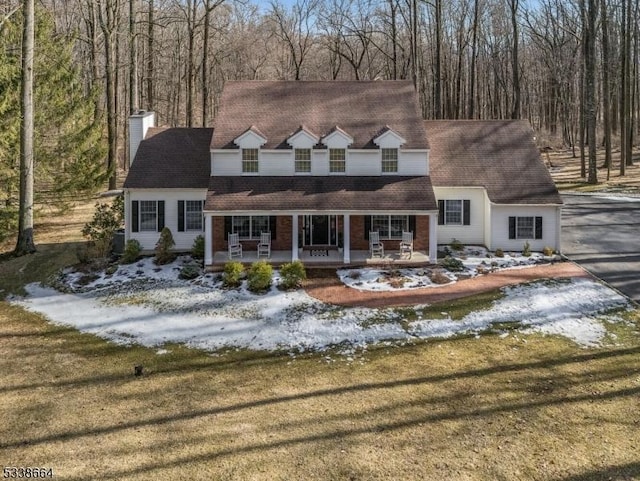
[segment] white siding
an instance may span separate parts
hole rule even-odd
[[[287,150],[282,152],[269,152],[261,151],[259,154],[259,165],[260,175],[265,176],[290,176],[294,175],[294,155],[292,150]]]
[[[295,175],[293,150],[276,151],[272,150],[259,150],[259,175],[266,176],[290,176]],[[347,150],[346,157],[346,175],[357,176],[376,176],[381,175],[381,151],[377,149],[362,151]],[[211,157],[211,176],[241,176],[241,154],[239,149],[227,152],[212,152]],[[416,175],[428,175],[428,169],[427,152],[405,152],[400,149],[397,175],[411,176]],[[312,175],[319,176],[329,175],[329,158],[328,149],[312,150]]]
[[[317,150],[313,151],[312,158],[312,175],[317,176],[324,176],[329,175],[329,160],[328,150]]]
[[[143,250],[153,250],[160,236],[160,232],[131,232],[131,201],[151,200],[156,201],[165,201],[165,226],[171,230],[175,243],[174,250],[185,251],[190,250],[197,235],[204,235],[204,231],[192,231],[178,232],[178,200],[206,200],[206,189],[192,189],[188,190],[166,189],[141,190],[129,189],[125,196],[126,202],[125,207],[126,213],[125,217],[126,221],[125,236],[125,240],[136,239],[141,243]]]
[[[379,150],[376,149],[369,152],[348,151],[347,156],[347,175],[358,176],[375,176],[381,174],[381,159]]]
[[[491,207],[492,212],[491,233],[491,249],[503,248],[503,250],[522,251],[524,244],[528,241],[533,251],[541,251],[546,245],[555,249],[561,248],[558,244],[558,217],[560,210],[555,206],[506,206],[493,204]],[[527,240],[523,239],[509,239],[509,216],[541,216],[543,219],[542,239],[538,240],[532,239]]]
[[[486,245],[485,234],[485,192],[484,188],[464,188],[442,187],[434,187],[435,196],[437,200],[470,200],[470,225],[438,225],[438,244],[449,244],[454,238],[465,244]]]
[[[427,152],[403,152],[402,149],[399,153],[398,171],[398,175],[405,175],[409,176],[418,175],[428,175]]]
[[[216,152],[211,154],[211,176],[234,176],[242,174],[241,154],[240,150],[234,150],[229,152],[221,153]]]

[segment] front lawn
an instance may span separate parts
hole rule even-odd
[[[137,327],[168,315],[165,331],[188,345],[189,330],[195,322],[200,333],[207,329],[219,336],[230,328],[235,339],[261,334],[227,316],[232,312],[254,321],[255,299],[262,299],[264,322],[283,321],[275,314],[278,291],[258,297],[241,289],[217,296],[215,279],[179,280],[172,266],[153,272],[156,278],[149,281],[144,266],[133,266],[127,283],[119,274],[83,280],[91,291],[62,293],[48,290],[26,302],[47,304],[65,320],[77,319],[102,330],[109,341],[48,320],[14,303],[0,301],[0,453],[3,466],[52,467],[56,479],[80,480],[215,479],[290,480],[540,480],[565,481],[640,478],[640,410],[640,344],[638,311],[622,309],[599,318],[591,313],[623,305],[599,284],[539,283],[443,304],[389,310],[388,314],[323,307],[310,314],[302,304],[287,305],[292,320],[322,316],[330,333],[349,311],[355,325],[367,330],[387,325],[404,333],[404,340],[357,343],[347,342],[315,352],[294,345],[268,352],[230,344],[213,351],[195,349],[171,342],[142,344],[145,335],[124,329],[120,317],[104,318],[107,312],[138,310]],[[0,263],[0,290],[20,292],[22,283],[47,279],[69,250],[61,247],[38,255]],[[592,320],[597,347],[585,347],[563,336],[540,335],[533,321],[526,328],[518,311],[565,313],[574,321]],[[429,327],[469,323],[471,315],[478,324],[449,338],[409,335],[409,329],[426,333]],[[143,376],[134,376],[134,366],[143,366]],[[83,291],[81,286],[66,282],[71,291]],[[547,325],[566,325],[556,316]],[[281,295],[304,296],[298,291]],[[190,298],[192,311],[184,310]]]

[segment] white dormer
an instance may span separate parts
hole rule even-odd
[[[388,126],[385,126],[377,135],[373,140],[373,141],[378,147],[382,148],[399,149],[401,145],[405,144],[406,140],[396,132]]]
[[[329,132],[322,140],[322,144],[331,149],[347,149],[354,141],[352,137],[345,131],[336,125]]]
[[[258,149],[267,143],[267,139],[256,127],[252,125],[238,137],[234,139],[234,143],[241,149]]]
[[[302,124],[292,135],[288,137],[287,142],[293,149],[312,149],[319,141],[319,137],[304,126]]]

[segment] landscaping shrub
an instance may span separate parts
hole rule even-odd
[[[195,239],[192,246],[191,250],[191,254],[193,258],[198,259],[204,259],[205,245],[205,240],[202,235],[198,235]]]
[[[497,248],[494,253],[496,257],[504,258],[504,252],[501,248]]]
[[[86,251],[84,255],[94,258],[99,257],[105,257],[110,254],[114,234],[121,226],[124,215],[124,203],[123,196],[117,196],[111,204],[105,203],[95,203],[96,210],[91,221],[85,224],[82,230],[82,234],[89,240],[89,245],[91,248]]]
[[[458,240],[454,238],[453,238],[450,244],[451,249],[454,251],[461,251],[464,249],[464,245]]]
[[[125,248],[120,260],[121,264],[130,264],[135,262],[139,258],[141,250],[141,246],[138,240],[134,239],[131,239],[126,242]]]
[[[172,235],[171,231],[168,227],[164,227],[161,232],[160,237],[155,247],[155,264],[159,265],[163,265],[173,261],[176,255],[169,250],[176,245]]]
[[[543,255],[549,257],[553,255],[555,251],[552,247],[546,246],[543,249]]]
[[[524,243],[522,254],[525,257],[530,257],[532,253],[531,248],[531,247],[528,241]]]
[[[429,277],[432,282],[439,285],[448,284],[452,282],[452,281],[447,275],[440,271],[433,271],[430,275]]]
[[[247,274],[249,290],[253,292],[265,292],[270,286],[272,281],[273,267],[264,260],[253,262]]]
[[[464,270],[464,266],[462,262],[458,259],[454,258],[449,255],[440,261],[442,266],[448,270],[452,272],[459,272]]]
[[[222,277],[223,285],[226,287],[237,287],[241,284],[241,280],[244,273],[244,266],[240,262],[236,261],[230,261],[225,264]]]
[[[200,268],[198,265],[191,263],[192,264],[187,264],[182,267],[179,274],[179,279],[190,280],[197,278],[201,274]]]
[[[353,270],[355,271],[351,271],[348,275],[348,277],[354,280],[356,280],[360,279],[362,275],[361,271],[357,270]]]
[[[304,265],[300,260],[298,260],[282,265],[280,269],[281,280],[280,281],[280,286],[285,289],[293,289],[301,286],[302,281],[306,279],[306,273]]]

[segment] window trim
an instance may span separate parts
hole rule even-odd
[[[508,221],[509,221],[508,230],[509,228],[508,237],[511,240],[539,240],[543,239],[543,216],[527,215],[520,215],[518,216],[509,216]],[[522,236],[519,232],[521,219],[531,219],[532,222],[531,227],[531,236]],[[530,229],[527,225],[526,230]]]
[[[241,148],[241,175],[260,175],[260,161],[259,163],[260,155],[260,148]],[[245,158],[245,153],[249,153],[250,151],[253,152],[255,151],[255,159],[249,159]],[[256,170],[245,170],[246,166],[255,164]]]
[[[329,175],[345,175],[347,170],[346,168],[347,160],[347,148],[329,148],[329,154],[328,152],[329,160]],[[339,171],[332,171],[332,162],[341,162],[343,166],[343,170]],[[342,151],[344,155],[343,154],[343,159],[333,159],[333,161],[331,157],[332,155],[332,151]]]
[[[202,232],[204,229],[204,219],[203,211],[204,201],[200,200],[184,200],[184,232]],[[190,202],[195,202],[199,203],[199,210],[195,212],[199,212],[200,226],[199,228],[189,228],[189,218],[188,213],[194,213],[194,211],[189,211],[188,206]]]
[[[444,225],[456,226],[460,226],[464,225],[464,203],[462,199],[444,199]],[[448,207],[450,203],[459,203],[459,212],[460,220],[457,222],[448,222],[447,214],[450,212]]]
[[[395,174],[399,173],[399,148],[381,148],[381,172],[384,176],[384,174]],[[395,170],[385,170],[385,163],[395,163]],[[385,154],[391,153],[391,151],[395,152],[395,159],[385,159]]]
[[[297,175],[310,175],[312,172],[312,157],[313,153],[311,148],[305,149],[307,148],[294,148],[294,173]],[[308,164],[308,170],[298,170],[299,163]],[[308,152],[308,159],[305,158],[301,159],[298,158],[298,154],[304,152]]]
[[[158,212],[159,214],[158,201],[156,200],[139,200],[138,230],[138,232],[158,232],[158,218],[159,220]],[[153,204],[154,208],[153,212],[154,224],[154,228],[143,228],[143,203],[149,203]],[[151,212],[145,212],[145,214],[149,214]]]

